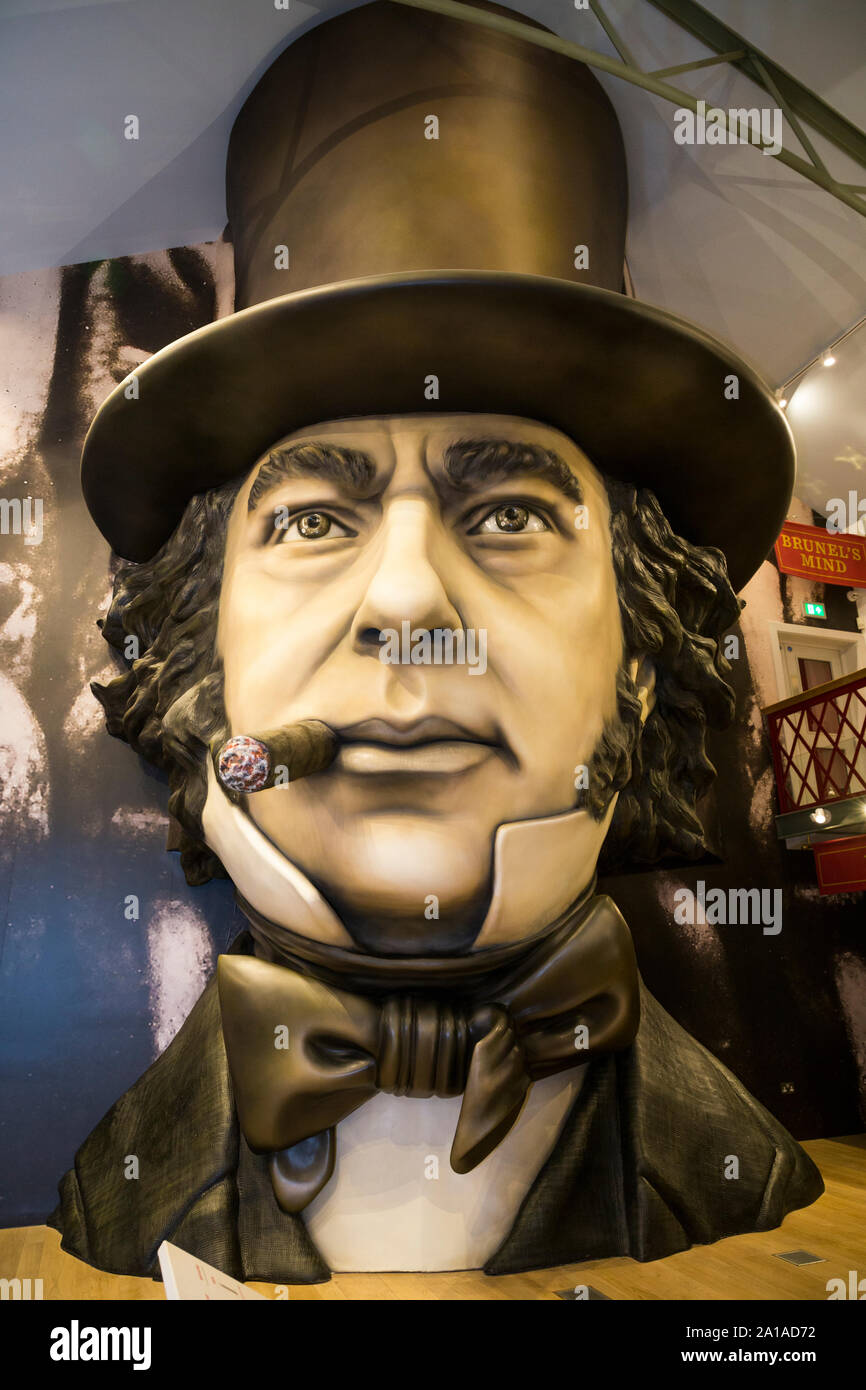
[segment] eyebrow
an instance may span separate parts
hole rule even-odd
[[[538,444],[486,436],[456,440],[445,449],[444,473],[453,488],[466,493],[477,492],[502,479],[529,475],[548,481],[569,499],[583,503],[583,493],[578,479],[558,453]],[[324,478],[333,482],[352,497],[363,498],[374,490],[377,474],[376,462],[368,453],[328,443],[302,442],[273,449],[260,466],[248,498],[248,511],[253,511],[267,494],[287,479],[306,478]]]
[[[254,510],[266,495],[287,479],[302,478],[324,478],[333,482],[349,494],[360,498],[369,494],[375,484],[377,469],[373,458],[365,452],[326,443],[303,442],[273,449],[260,466],[248,498],[248,511]]]
[[[492,483],[506,478],[529,475],[548,481],[567,497],[579,503],[583,503],[583,494],[579,481],[567,464],[554,450],[530,442],[488,437],[461,439],[448,446],[444,454],[445,474],[454,488],[468,492],[480,490]]]

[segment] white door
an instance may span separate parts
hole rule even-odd
[[[841,647],[788,636],[780,639],[790,695],[796,695],[836,679],[844,674]]]

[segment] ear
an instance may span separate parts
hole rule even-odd
[[[645,723],[655,704],[655,691],[656,671],[653,663],[647,655],[642,658],[632,657],[628,664],[628,673],[632,680],[637,686],[637,692],[641,705],[641,725]]]

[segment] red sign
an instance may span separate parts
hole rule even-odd
[[[857,891],[866,889],[866,835],[832,840],[813,846],[820,893],[826,895]]]
[[[781,572],[827,583],[866,588],[866,537],[855,534],[829,532],[823,528],[786,521],[775,544],[775,555]]]

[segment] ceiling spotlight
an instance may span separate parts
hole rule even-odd
[[[788,403],[787,398],[783,397],[779,399],[779,405],[781,409],[785,409]]]
[[[822,363],[824,367],[832,367],[836,362],[836,357],[829,351],[823,356]]]
[[[810,813],[810,819],[815,823],[819,825],[825,825],[830,819],[828,812],[824,808],[820,807]]]

